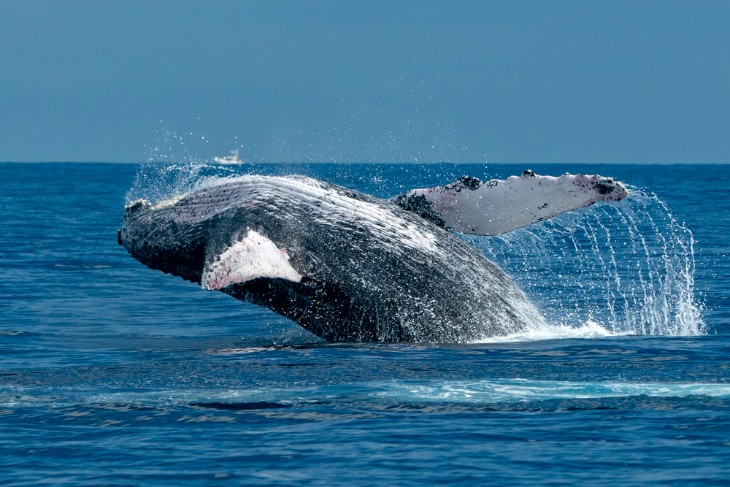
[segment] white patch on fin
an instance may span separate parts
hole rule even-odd
[[[503,180],[480,181],[474,178],[464,178],[454,183],[439,187],[411,190],[396,198],[396,202],[403,200],[408,204],[414,200],[416,210],[423,209],[438,217],[446,228],[462,233],[480,235],[499,235],[560,214],[588,206],[599,201],[618,201],[627,197],[628,192],[624,185],[612,179],[596,175],[573,175],[567,174],[557,177],[536,175],[531,171],[525,171],[522,176],[513,176]]]
[[[235,243],[228,248],[214,261],[205,266],[201,281],[202,287],[207,290],[215,290],[222,289],[232,284],[243,283],[258,278],[280,278],[300,283],[302,276],[289,264],[289,256],[285,251],[278,248],[275,243],[266,237],[250,229],[242,241]]]

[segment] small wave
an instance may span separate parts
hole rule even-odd
[[[201,402],[191,403],[190,406],[200,408],[233,411],[243,411],[269,409],[277,409],[291,407],[288,405],[273,402],[263,401],[259,401],[257,402]]]
[[[4,329],[0,329],[0,336],[31,336],[35,334],[26,331],[20,330]]]
[[[437,384],[427,383],[391,383],[374,386],[375,391],[370,395],[401,401],[440,401],[470,403],[490,403],[521,402],[562,399],[593,399],[643,396],[661,398],[676,398],[694,396],[705,396],[723,398],[730,397],[730,384],[694,383],[645,383],[599,382],[538,381],[523,379],[509,379],[511,380],[463,381],[449,381]]]
[[[106,264],[79,263],[56,263],[52,266],[57,269],[68,270],[90,270],[109,269],[113,266]]]
[[[127,391],[98,393],[88,390],[58,390],[50,395],[39,389],[25,388],[0,389],[0,408],[38,407],[55,408],[84,404],[99,408],[130,409],[142,407],[164,408],[187,407],[226,410],[250,410],[292,408],[317,404],[350,404],[378,400],[403,404],[439,403],[485,405],[523,403],[541,401],[644,397],[671,399],[697,396],[730,399],[730,384],[720,383],[600,382],[553,381],[514,378],[505,379],[401,381],[400,380],[337,384],[307,387],[215,390],[217,389]]]
[[[213,355],[240,355],[252,353],[263,352],[267,352],[272,350],[275,346],[271,346],[249,347],[243,348],[239,347],[235,348],[211,349],[207,351],[209,353]]]

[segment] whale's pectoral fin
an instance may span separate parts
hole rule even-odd
[[[565,174],[559,177],[539,176],[528,170],[520,176],[513,176],[503,180],[492,180],[484,182],[476,178],[465,176],[453,183],[439,187],[411,190],[392,199],[394,203],[443,227],[461,233],[480,235],[496,235],[512,231],[530,224],[551,218],[561,213],[585,207],[600,201],[618,201],[628,196],[628,191],[622,183],[597,175],[575,175]]]
[[[284,279],[296,282],[301,281],[302,277],[290,264],[288,254],[283,250],[278,248],[275,243],[266,237],[252,230],[248,230],[246,237],[230,245],[222,252],[215,255],[208,256],[201,279],[201,284],[204,289],[211,290],[219,290],[234,284],[240,284],[259,278]]]

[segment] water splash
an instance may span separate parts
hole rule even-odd
[[[125,197],[125,205],[139,199],[144,199],[154,204],[192,191],[211,178],[230,176],[235,175],[235,170],[218,166],[202,161],[191,160],[171,163],[148,162],[141,165],[133,183]]]
[[[694,299],[694,239],[691,231],[675,219],[664,202],[658,196],[633,189],[631,197],[620,204],[598,204],[587,210],[565,214],[546,222],[497,237],[469,239],[503,267],[520,285],[539,307],[548,320],[555,325],[555,333],[562,335],[561,326],[594,335],[595,330],[585,324],[597,323],[610,334],[667,335],[682,336],[705,334],[706,327],[701,317],[702,306]]]
[[[199,186],[201,182],[209,178],[230,176],[236,173],[234,168],[217,165],[199,154],[210,153],[210,137],[192,132],[179,133],[169,130],[159,129],[155,142],[145,145],[145,162],[142,163],[134,181],[125,198],[127,204],[139,199],[144,199],[154,204],[190,191]]]

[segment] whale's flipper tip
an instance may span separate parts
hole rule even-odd
[[[606,199],[612,201],[619,201],[629,196],[629,191],[624,184],[611,178],[606,178],[601,181],[598,181],[595,186],[597,191],[602,195],[606,195]]]

